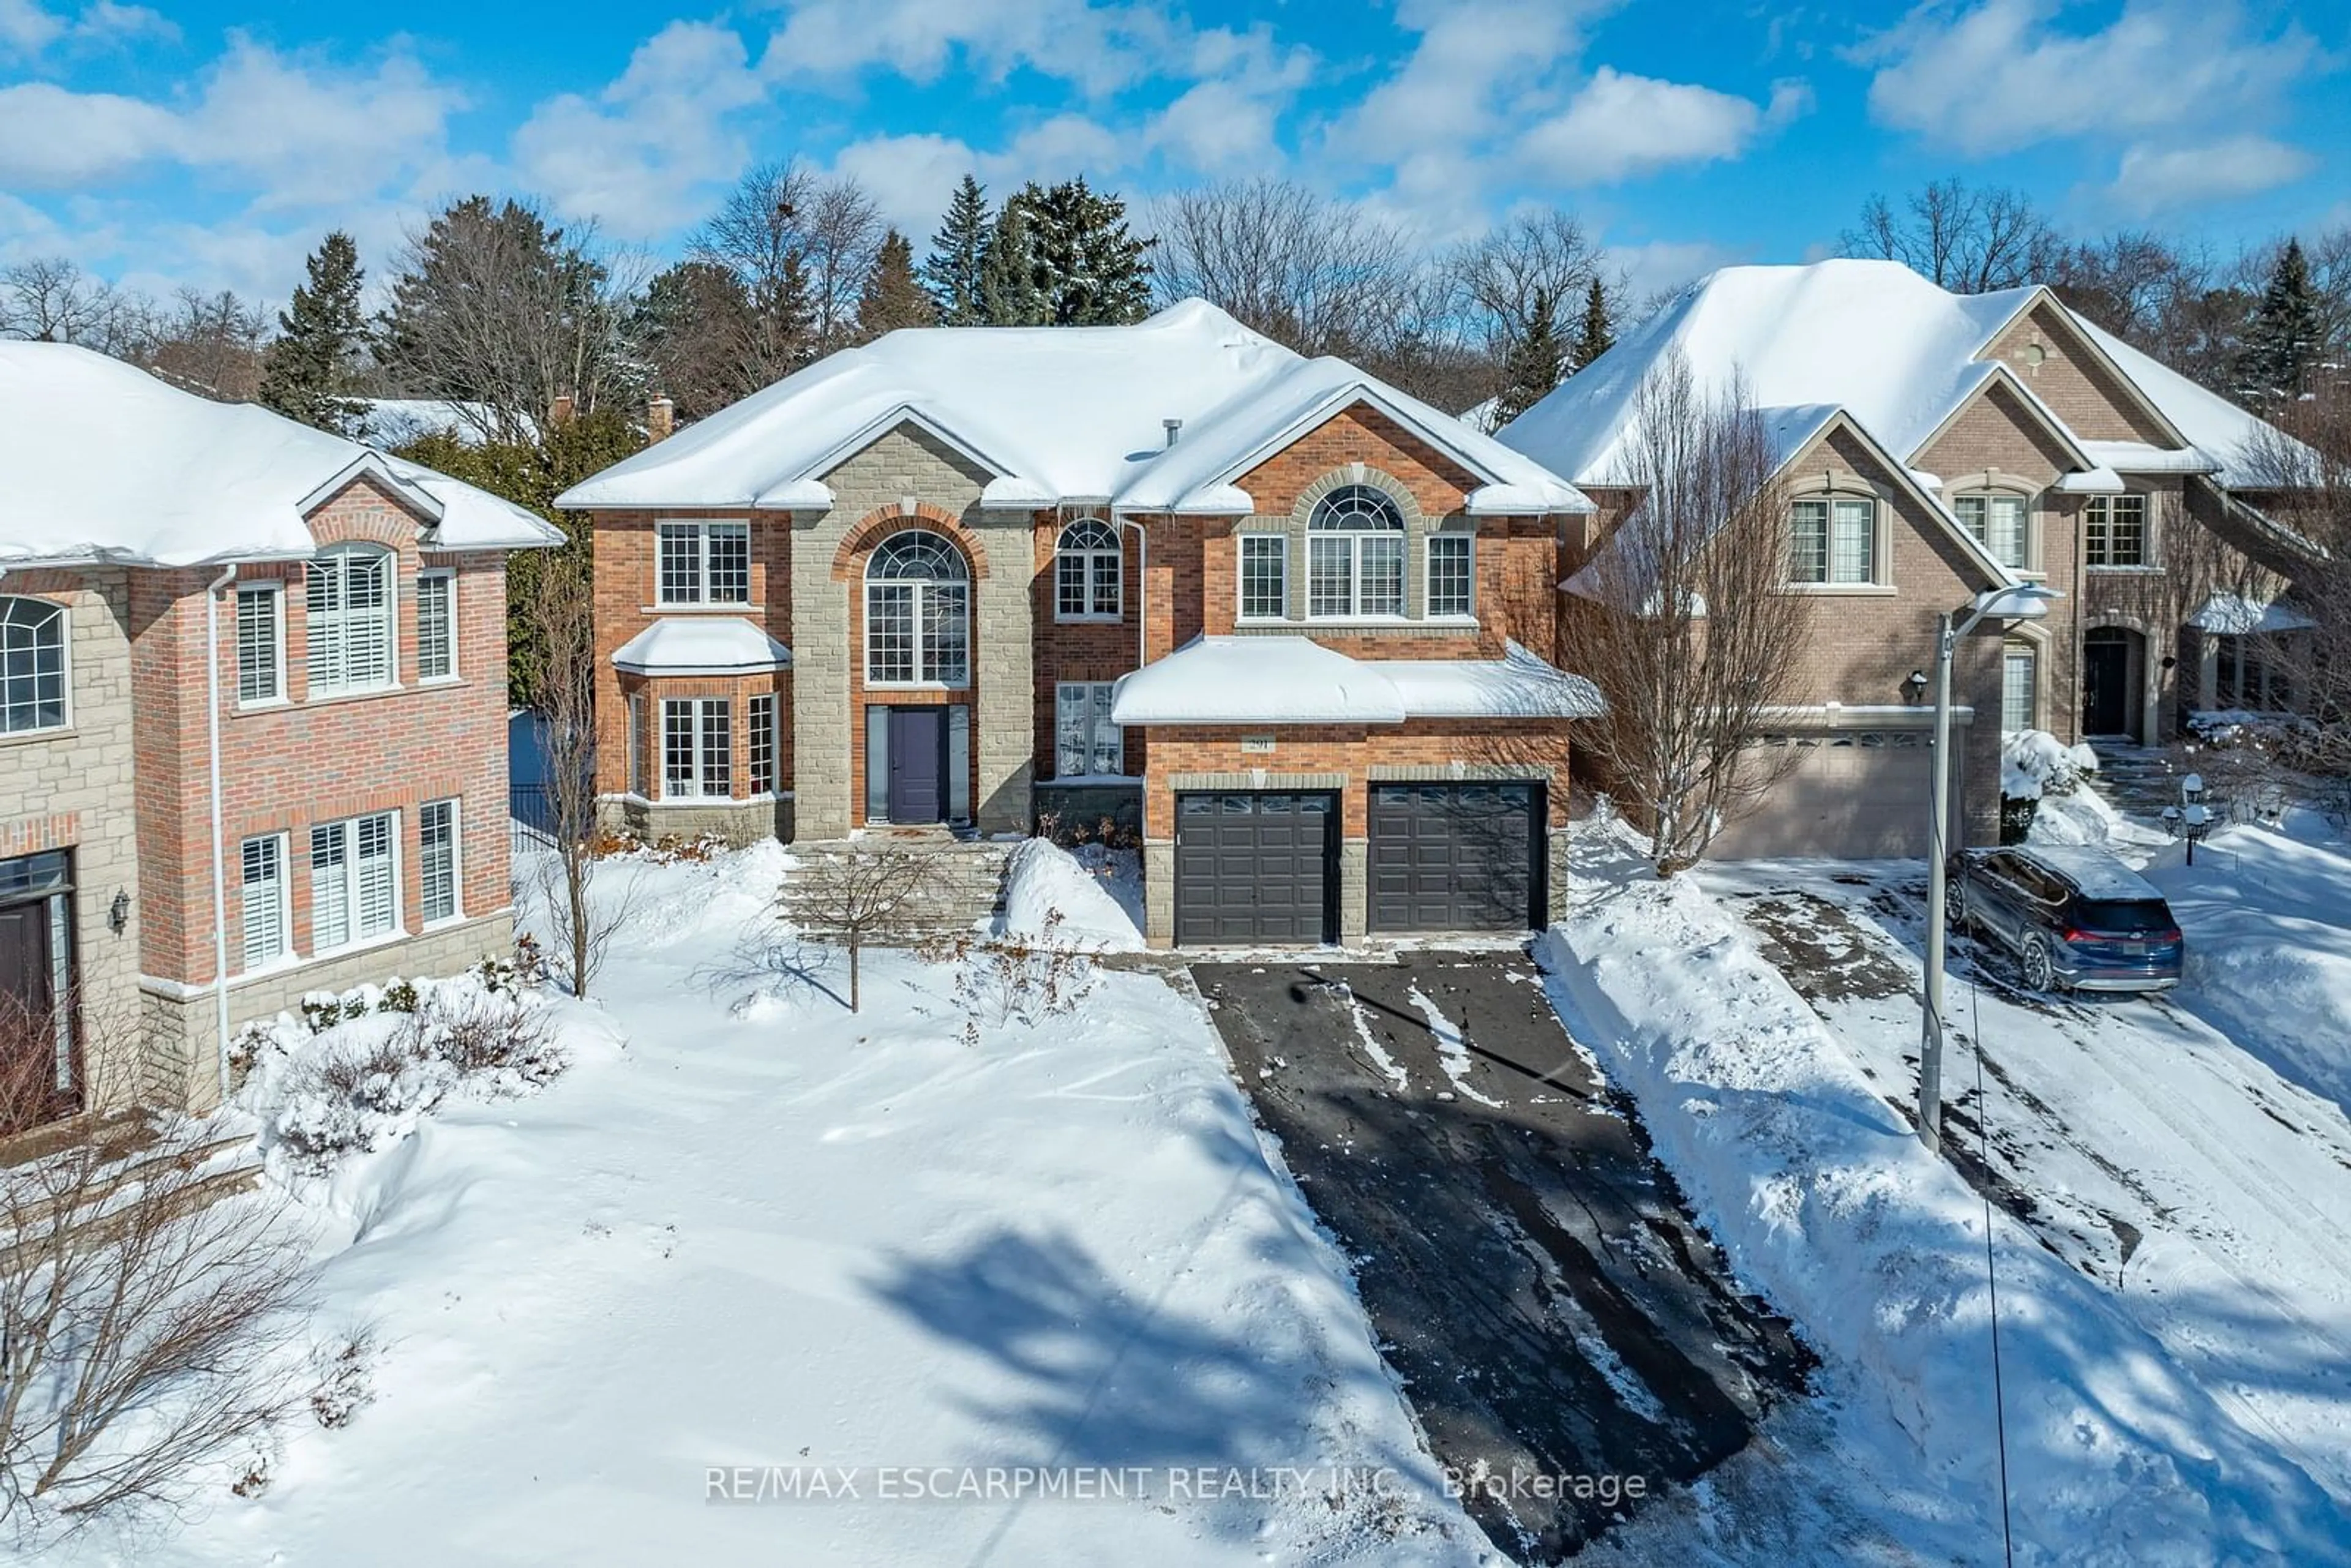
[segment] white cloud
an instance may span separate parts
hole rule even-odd
[[[1602,254],[1606,267],[1622,277],[1627,312],[1638,312],[1648,302],[1722,267],[1734,264],[1742,258],[1736,251],[1710,241],[1652,241],[1635,245],[1604,246]]]
[[[1868,95],[1874,118],[1970,155],[1997,154],[2053,138],[2095,134],[2126,135],[2189,123],[2212,123],[2262,106],[2318,60],[2317,47],[2295,26],[2266,38],[2252,31],[2236,0],[2126,0],[2120,14],[2105,27],[2082,34],[2058,31],[2056,0],[1985,0],[1956,14],[1925,7],[1854,53],[1858,61],[1879,65]]]
[[[176,39],[180,31],[176,25],[156,11],[141,5],[121,4],[117,0],[94,0],[70,21],[65,15],[47,9],[35,0],[0,0],[0,54],[31,60],[60,42],[94,47],[130,42],[144,37]]]
[[[1197,79],[1151,119],[1142,133],[1149,145],[1186,169],[1208,174],[1262,170],[1283,160],[1276,141],[1280,119],[1314,72],[1318,62],[1310,49],[1280,49],[1262,26],[1245,33],[1213,28],[1196,38],[1189,74]]]
[[[67,30],[64,20],[31,0],[0,0],[0,47],[17,57],[29,58],[41,53]]]
[[[1675,165],[1737,157],[1771,120],[1776,121],[1799,113],[1809,91],[1784,84],[1768,109],[1743,98],[1703,87],[1622,73],[1603,65],[1562,113],[1530,129],[1520,145],[1525,157],[1541,174],[1572,184],[1612,183]]]
[[[1572,60],[1582,47],[1581,25],[1584,16],[1608,8],[1604,4],[1563,4],[1545,0],[1403,0],[1397,11],[1397,25],[1421,36],[1403,65],[1342,117],[1332,136],[1336,149],[1368,161],[1400,161],[1458,149],[1489,136],[1509,123],[1526,95],[1540,89],[1562,59]]]
[[[977,172],[978,161],[972,149],[958,140],[933,133],[871,138],[850,144],[833,157],[833,172],[854,178],[871,193],[887,221],[914,240],[919,249],[936,228],[951,192],[965,173]]]
[[[2117,204],[2141,215],[2210,201],[2253,194],[2298,179],[2316,167],[2318,160],[2306,151],[2249,132],[2198,146],[2161,149],[2140,143],[2126,150],[2109,193]]]
[[[1084,0],[790,0],[788,18],[769,47],[761,68],[778,80],[801,72],[844,76],[879,66],[921,84],[935,81],[959,58],[982,75],[999,80],[1021,66],[1102,94],[1155,72],[1161,62],[1182,55],[1183,30],[1156,10],[1144,5],[1094,5]]]
[[[543,101],[513,138],[514,155],[521,175],[564,213],[597,218],[625,237],[656,237],[695,218],[706,206],[707,186],[737,175],[748,159],[747,143],[728,120],[733,113],[762,100],[765,90],[741,39],[729,26],[674,21],[636,49],[624,73],[593,99],[572,93]]]
[[[26,190],[81,184],[120,173],[162,153],[171,143],[181,123],[172,112],[143,100],[110,93],[77,93],[47,82],[33,82],[0,89],[0,182]]]

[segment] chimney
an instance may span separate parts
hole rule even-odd
[[[569,423],[575,416],[576,400],[572,394],[559,394],[552,399],[549,414],[549,423],[552,425]]]
[[[674,432],[674,402],[666,395],[655,394],[647,402],[645,423],[648,444],[660,442]]]
[[[1165,434],[1165,446],[1172,448],[1177,442],[1184,422],[1181,418],[1163,418],[1163,424]]]

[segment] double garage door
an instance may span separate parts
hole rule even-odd
[[[1839,858],[1921,857],[1927,853],[1933,773],[1931,740],[1924,730],[1819,732],[1772,737],[1756,753],[1788,770],[1744,819],[1730,825],[1708,850],[1714,859],[1743,859],[1814,856]],[[1963,754],[1964,730],[1955,730],[1954,754]],[[1959,799],[1959,779],[1954,778],[1954,800]]]
[[[1531,923],[1541,888],[1541,787],[1518,783],[1414,783],[1370,785],[1368,923],[1374,932],[1521,930]],[[1326,792],[1218,791],[1178,795],[1176,874],[1176,941],[1184,945],[1238,943],[1286,944],[1331,942],[1338,936],[1339,799]]]

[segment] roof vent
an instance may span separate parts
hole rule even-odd
[[[1165,434],[1165,446],[1172,448],[1177,442],[1184,422],[1181,418],[1163,418],[1163,425]]]

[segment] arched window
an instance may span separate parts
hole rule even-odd
[[[313,696],[388,688],[396,684],[393,578],[395,559],[391,550],[376,546],[353,544],[331,548],[308,562],[307,601],[308,694]]]
[[[13,734],[62,727],[67,724],[66,607],[53,602],[27,598],[0,599],[0,732]]]
[[[1083,518],[1069,524],[1060,535],[1056,553],[1056,620],[1064,622],[1116,621],[1123,613],[1122,585],[1123,555],[1117,535],[1108,524],[1098,518]]]
[[[2015,570],[2029,567],[2030,513],[2026,497],[2010,492],[1991,491],[1957,497],[1953,502],[1958,517],[1970,532],[2001,564]]]
[[[1312,617],[1347,618],[1404,615],[1405,612],[1405,521],[1399,507],[1384,490],[1355,483],[1337,487],[1317,503],[1308,523],[1308,614]]]
[[[866,572],[865,604],[866,678],[869,684],[962,686],[969,682],[969,571],[964,557],[951,541],[935,533],[912,529],[893,535],[872,554]]]

